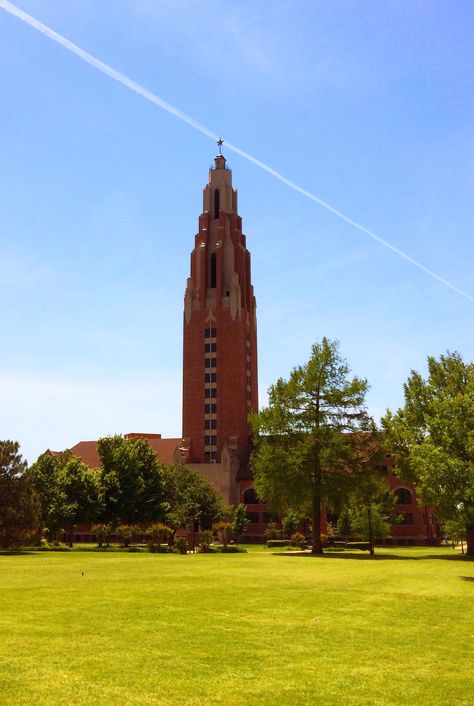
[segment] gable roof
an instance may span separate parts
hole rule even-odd
[[[175,460],[176,449],[182,445],[182,438],[172,438],[164,439],[157,435],[135,434],[133,435],[125,435],[125,438],[144,438],[157,456],[159,461],[165,464],[172,464]],[[87,465],[92,468],[98,468],[101,464],[97,448],[97,441],[82,441],[70,448],[70,452],[81,459]]]

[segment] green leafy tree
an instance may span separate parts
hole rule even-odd
[[[137,522],[151,522],[163,519],[164,513],[161,468],[156,455],[145,439],[136,438],[126,439],[117,435],[99,439],[97,446],[101,464],[100,476],[103,499],[103,520],[117,524],[133,524]]]
[[[301,521],[301,517],[295,510],[289,509],[287,513],[282,520],[282,526],[283,530],[289,539],[295,533]]]
[[[395,413],[388,411],[383,421],[389,443],[397,455],[397,465],[405,477],[416,482],[417,490],[423,503],[434,506],[445,520],[461,516],[465,526],[468,556],[474,556],[474,364],[464,362],[459,353],[448,353],[437,358],[428,357],[428,374],[426,378],[414,370],[404,385],[404,406]]]
[[[232,524],[232,533],[237,544],[240,542],[246,531],[248,523],[247,513],[246,506],[242,504],[238,504],[234,510]]]
[[[222,503],[218,495],[206,480],[183,465],[163,466],[162,473],[163,490],[167,505],[166,522],[175,530],[187,527],[191,524],[197,523],[201,529],[209,529],[221,517]]]
[[[280,379],[269,389],[269,406],[258,415],[253,415],[251,421],[256,437],[256,449],[251,459],[257,493],[275,510],[281,512],[291,507],[311,517],[312,531],[312,552],[322,554],[321,521],[323,504],[334,504],[351,489],[367,457],[367,448],[374,426],[365,409],[365,397],[368,387],[366,380],[355,377],[349,378],[350,369],[340,354],[338,343],[325,339],[313,346],[310,361],[292,371],[288,380]]]
[[[338,533],[340,537],[346,538],[350,536],[352,530],[350,514],[348,508],[346,507],[341,510],[341,511],[337,520],[337,525]]]
[[[466,528],[464,518],[459,514],[444,523],[444,532],[446,537],[451,541],[453,548],[459,543],[461,543],[461,550],[464,555],[464,543],[466,540]]]
[[[74,526],[78,524],[87,524],[94,520],[100,509],[98,478],[96,472],[88,467],[79,458],[67,452],[52,456],[48,453],[41,455],[31,469],[33,484],[39,500],[43,525],[48,527],[51,537],[55,539],[61,530],[67,530],[69,535],[69,542],[72,547]]]
[[[22,546],[30,541],[36,524],[36,506],[33,494],[31,480],[27,467],[27,463],[22,459],[18,442],[6,440],[0,442],[0,547],[5,548]]]

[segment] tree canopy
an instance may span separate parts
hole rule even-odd
[[[439,512],[446,520],[461,515],[465,523],[468,555],[474,556],[474,364],[464,362],[459,353],[448,353],[437,358],[428,357],[428,374],[426,378],[414,370],[404,385],[404,406],[393,413],[388,411],[382,422],[390,444],[397,455],[397,465],[406,477],[415,481],[422,501],[437,508]]]
[[[33,496],[31,482],[26,461],[23,460],[19,450],[18,442],[6,440],[0,442],[0,547],[5,548],[20,546],[25,543],[25,538],[34,530],[36,522],[36,507]]]
[[[98,451],[101,462],[100,480],[103,497],[103,520],[121,524],[133,524],[139,522],[151,522],[163,519],[164,510],[161,468],[156,454],[145,439],[137,438],[125,439],[120,435],[100,439],[97,443]]]
[[[356,377],[350,378],[350,369],[339,351],[339,343],[323,338],[322,342],[313,345],[310,360],[305,364],[294,368],[287,380],[280,378],[269,390],[269,405],[258,414],[251,417],[251,423],[256,434],[252,465],[257,493],[276,511],[283,512],[289,508],[296,509],[312,518],[312,544],[314,553],[322,553],[321,530],[322,504],[336,505],[352,488],[372,451],[374,425],[365,408],[365,397],[368,387],[367,380]]]
[[[62,530],[69,529],[71,545],[74,526],[78,524],[87,524],[96,518],[100,509],[100,498],[98,476],[96,472],[92,470],[77,457],[67,451],[56,455],[49,453],[42,454],[31,468],[32,483],[38,499],[42,523],[48,530],[51,538],[55,539]]]
[[[197,523],[201,529],[208,529],[212,527],[214,522],[221,517],[222,505],[221,499],[207,481],[198,474],[192,471],[183,465],[162,466],[162,476],[164,493],[168,507],[166,518],[168,524],[175,529],[187,527],[190,523]]]

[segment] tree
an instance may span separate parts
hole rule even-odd
[[[251,458],[257,492],[271,507],[280,512],[290,507],[311,515],[312,525],[312,552],[322,555],[321,522],[323,503],[330,504],[335,502],[351,488],[367,457],[367,445],[374,429],[373,423],[367,414],[364,404],[368,385],[366,380],[355,377],[349,380],[349,367],[340,354],[338,343],[325,339],[313,346],[310,361],[292,371],[288,380],[280,379],[269,389],[269,406],[259,414],[251,416],[251,423],[257,435],[255,441],[256,449]]]
[[[461,550],[464,555],[464,543],[466,539],[466,528],[464,518],[458,514],[458,515],[449,520],[444,523],[444,532],[447,538],[451,541],[453,548],[459,543],[461,543]]]
[[[91,469],[77,457],[67,451],[60,454],[54,455],[47,453],[41,455],[31,469],[34,488],[39,498],[43,526],[47,526],[51,536],[55,538],[61,530],[68,530],[70,547],[72,547],[74,526],[78,524],[88,524],[96,518],[100,507],[98,478],[96,472]]]
[[[35,502],[32,490],[31,479],[28,473],[27,464],[23,459],[19,451],[19,443],[7,440],[0,442],[0,547],[7,548],[20,546],[28,542],[36,524]]]
[[[418,492],[423,503],[434,506],[445,520],[462,516],[466,530],[467,556],[474,556],[474,363],[464,363],[459,353],[448,353],[437,358],[428,357],[428,374],[426,378],[414,370],[404,385],[404,406],[395,413],[388,412],[382,421],[390,444],[397,456],[397,465],[404,476],[416,482]]]
[[[168,525],[175,530],[186,527],[191,524],[197,523],[201,529],[210,529],[221,516],[222,504],[218,495],[204,478],[183,465],[171,465],[162,467],[163,491],[167,506],[166,520]]]
[[[298,513],[291,509],[289,509],[285,515],[282,520],[282,526],[283,530],[289,539],[294,534],[301,521],[301,517]]]
[[[117,524],[133,524],[137,522],[151,522],[163,519],[164,513],[161,468],[156,455],[145,439],[135,438],[125,439],[119,435],[99,439],[97,446],[101,464],[100,476],[104,507],[103,512],[103,520]]]
[[[349,499],[350,526],[369,543],[370,555],[374,555],[374,541],[384,539],[389,535],[393,521],[393,511],[395,498],[389,487],[387,482],[378,465],[382,451],[379,447],[380,442],[376,441],[373,452],[364,465]]]
[[[247,511],[246,506],[242,504],[238,504],[234,510],[232,525],[232,533],[234,537],[237,544],[241,541],[242,538],[245,533],[248,524]]]

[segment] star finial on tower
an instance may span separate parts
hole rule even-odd
[[[224,140],[221,137],[217,140],[217,144],[219,148],[219,155],[222,155],[222,145],[224,144]]]

